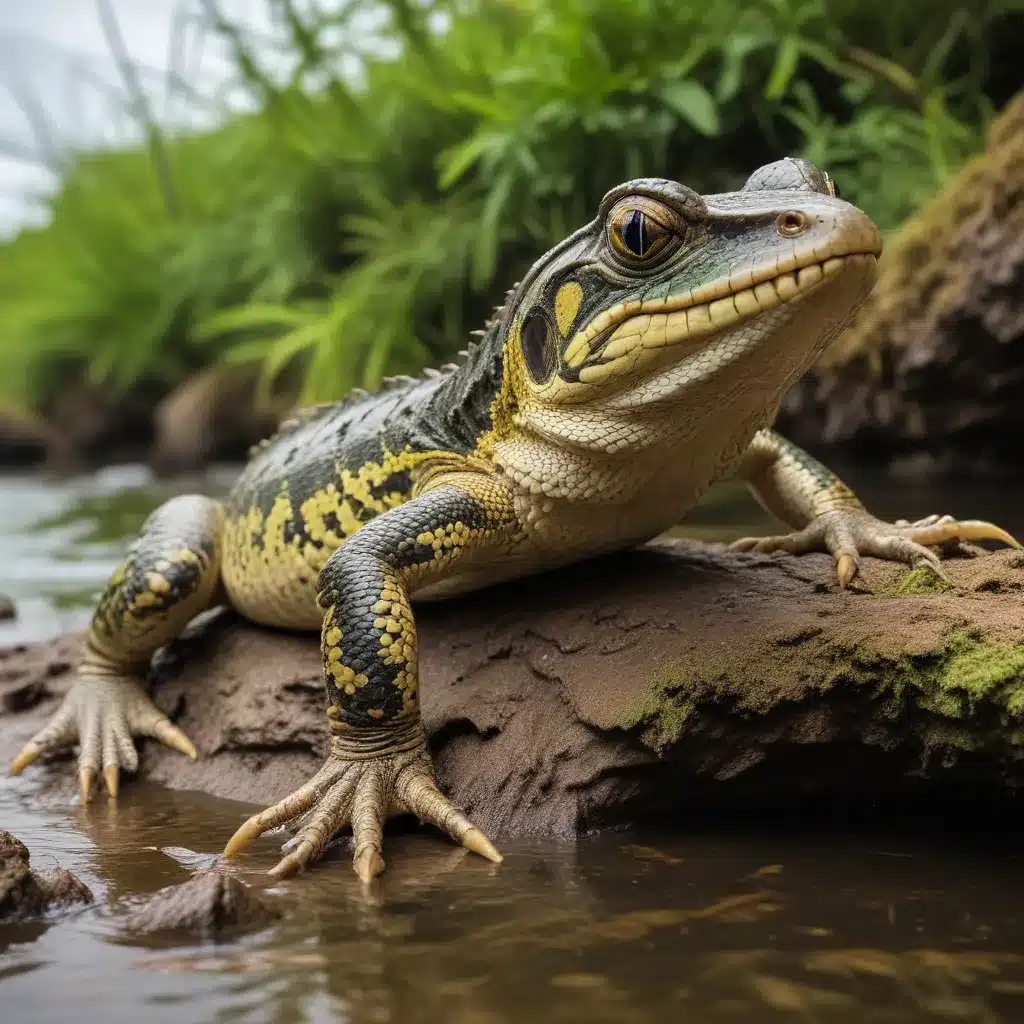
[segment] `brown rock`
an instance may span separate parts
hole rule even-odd
[[[36,878],[48,907],[66,906],[78,903],[91,903],[93,898],[91,890],[68,869],[58,868],[43,872],[36,872]]]
[[[16,611],[15,606],[12,600],[4,595],[0,595],[0,621],[10,620],[16,618]]]
[[[197,469],[214,459],[234,459],[242,457],[248,449],[273,431],[285,410],[268,401],[261,401],[258,389],[258,371],[249,367],[216,365],[191,377],[162,400],[155,408],[155,436],[151,458],[152,465],[161,473]]]
[[[148,450],[152,436],[152,409],[156,397],[152,389],[139,386],[124,395],[108,385],[97,385],[69,374],[43,411],[55,442],[48,451],[48,463],[57,470],[73,469],[83,465],[108,464],[143,457]]]
[[[419,610],[425,716],[441,786],[493,833],[572,833],[597,825],[625,823],[697,803],[733,805],[805,794],[890,793],[956,785],[991,792],[1024,779],[1024,615],[1024,555],[1016,551],[968,552],[945,563],[955,588],[944,593],[927,571],[867,560],[860,587],[839,593],[830,556],[742,556],[697,543],[667,542]],[[173,646],[162,660],[157,699],[192,737],[202,755],[196,763],[147,740],[141,764],[148,776],[165,784],[266,805],[307,781],[323,759],[327,740],[317,638],[283,634],[241,623],[229,615]],[[69,677],[67,648],[55,649],[58,667],[36,705],[0,716],[0,759],[9,759],[55,707]],[[26,679],[37,679],[50,652],[31,648],[6,659],[7,686],[17,687],[22,660]],[[70,791],[74,773],[63,763],[48,775]]]
[[[1017,440],[1024,428],[1024,405],[1020,401],[1024,370],[1019,354],[1024,338],[1024,100],[1022,91],[991,126],[986,150],[972,161],[885,246],[878,284],[852,325],[787,397],[778,421],[783,432],[815,450],[856,450],[861,461],[872,452],[898,469],[920,476],[948,472],[1019,474],[1020,458]]]
[[[0,466],[24,466],[40,464],[45,460],[49,446],[52,440],[46,427],[28,415],[10,409],[0,408]]]
[[[50,907],[91,902],[93,897],[88,887],[69,871],[60,868],[44,873],[37,873],[29,867],[29,851],[12,833],[0,830],[0,921],[37,917]]]
[[[161,889],[131,914],[128,923],[130,929],[138,934],[175,930],[184,930],[210,933],[262,926],[282,916],[279,907],[231,875],[219,870],[198,871],[188,882]]]

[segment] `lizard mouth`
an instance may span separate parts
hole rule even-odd
[[[661,350],[689,341],[696,347],[710,337],[762,313],[802,299],[826,283],[853,271],[873,279],[877,266],[877,250],[838,253],[823,259],[793,257],[790,269],[778,265],[742,271],[680,295],[662,299],[628,302],[603,312],[573,338],[563,357],[568,368],[578,367],[578,379],[584,383],[599,381],[636,366],[643,356],[654,357]]]

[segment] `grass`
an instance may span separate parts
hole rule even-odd
[[[410,372],[452,356],[507,288],[544,249],[590,218],[603,191],[629,177],[664,174],[706,191],[737,187],[756,165],[791,152],[828,166],[844,193],[890,231],[927,199],[982,145],[985,123],[1018,85],[1011,41],[1024,25],[1020,0],[905,0],[759,0],[710,4],[702,0],[403,0],[305,3],[267,0],[276,25],[275,52],[227,18],[213,0],[201,0],[199,32],[225,43],[235,64],[233,85],[252,112],[233,115],[215,130],[185,136],[161,130],[126,62],[107,11],[108,34],[143,141],[136,149],[61,154],[61,187],[50,203],[50,223],[0,246],[0,294],[5,324],[0,340],[0,402],[42,412],[67,383],[84,379],[115,393],[142,386],[164,391],[212,361],[259,363],[266,391],[283,388],[308,401],[333,398],[355,385],[373,387],[384,373]]]

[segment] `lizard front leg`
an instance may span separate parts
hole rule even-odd
[[[321,646],[327,694],[327,713],[332,734],[330,755],[320,772],[301,789],[245,822],[225,847],[228,857],[267,830],[301,819],[289,852],[270,873],[284,878],[311,865],[337,830],[352,826],[354,870],[365,883],[383,870],[382,837],[384,823],[391,814],[410,812],[439,827],[471,850],[495,862],[502,859],[487,837],[436,788],[418,703],[417,637],[409,599],[419,587],[446,577],[472,557],[501,556],[517,529],[509,488],[497,477],[471,471],[446,475],[445,482],[370,521],[344,543],[327,561],[318,580],[318,602],[324,613]]]
[[[10,773],[16,776],[43,754],[79,743],[79,789],[83,804],[91,799],[101,767],[110,797],[117,797],[121,770],[136,771],[138,759],[132,736],[151,736],[194,759],[198,755],[192,743],[151,701],[143,685],[153,652],[177,636],[191,619],[214,604],[219,593],[222,510],[218,501],[199,495],[182,495],[167,502],[150,515],[121,565],[109,580],[99,600],[89,628],[84,656],[65,700],[46,726],[29,741],[10,766]]]
[[[928,546],[955,540],[995,540],[1020,548],[1020,544],[1006,531],[989,522],[977,520],[957,520],[950,516],[931,516],[913,523],[903,520],[888,524],[869,513],[849,488],[825,466],[791,442],[769,429],[757,432],[742,461],[738,475],[747,480],[758,500],[772,513],[795,528],[795,532],[781,536],[742,538],[730,546],[741,551],[806,553],[812,551],[828,551],[834,555],[840,587],[848,585],[858,573],[861,556],[868,555],[915,565],[928,564],[939,576],[943,575],[938,557]]]

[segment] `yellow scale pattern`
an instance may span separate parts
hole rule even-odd
[[[439,460],[451,461],[451,454],[438,451],[415,452],[407,449],[397,453],[386,452],[380,462],[366,463],[355,471],[337,465],[337,482],[331,482],[303,501],[297,511],[305,538],[297,534],[286,540],[297,513],[285,479],[270,511],[266,516],[255,506],[242,515],[230,517],[225,528],[224,581],[233,602],[240,611],[263,624],[291,628],[313,628],[321,626],[321,614],[315,606],[316,579],[330,555],[369,518],[402,504],[411,497],[411,491],[392,491],[377,496],[372,491],[396,473],[416,470]],[[335,516],[337,529],[327,527],[327,515]]]

